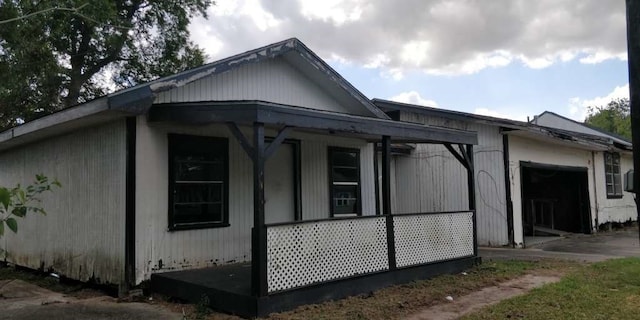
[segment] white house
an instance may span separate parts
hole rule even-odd
[[[555,234],[559,231],[583,233],[595,232],[601,225],[612,222],[622,222],[636,219],[635,206],[632,194],[622,190],[621,174],[632,168],[630,142],[590,128],[547,112],[534,119],[537,124],[375,99],[375,104],[396,120],[474,131],[478,132],[478,145],[474,147],[474,177],[476,190],[478,241],[480,245],[496,246],[509,245],[524,247],[528,236]],[[392,178],[392,203],[397,212],[412,212],[436,208],[441,211],[465,206],[465,191],[459,176],[460,170],[451,170],[460,164],[443,146],[415,144],[404,153],[395,153],[392,172],[403,176]]]
[[[460,148],[454,153],[461,163],[459,176],[474,165],[469,153],[477,142],[477,133],[392,120],[297,39],[289,39],[175,75],[117,92],[0,133],[0,185],[26,184],[38,172],[58,179],[63,187],[43,198],[48,216],[30,216],[21,221],[19,234],[5,234],[0,245],[8,254],[5,261],[22,266],[51,270],[72,279],[118,285],[125,288],[149,279],[156,291],[199,302],[205,293],[214,308],[247,316],[260,316],[299,305],[356,294],[445,272],[456,272],[477,262],[473,183],[464,187],[466,203],[446,212],[437,208],[391,214],[391,144],[445,144]],[[376,145],[380,146],[382,158],[376,158]],[[397,171],[394,179],[403,179]]]
[[[535,117],[531,122],[541,126],[583,133],[599,137],[605,140],[608,147],[604,150],[593,150],[592,159],[594,174],[594,187],[596,196],[593,205],[595,225],[599,226],[608,222],[624,222],[637,219],[636,205],[634,199],[634,194],[623,190],[622,176],[628,171],[633,169],[632,143],[624,138],[597,128],[575,121],[548,111]]]

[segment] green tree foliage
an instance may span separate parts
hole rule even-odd
[[[5,226],[14,233],[18,233],[18,227],[17,218],[23,218],[30,213],[36,213],[45,215],[46,211],[40,206],[41,200],[38,196],[45,192],[51,191],[53,187],[61,187],[61,184],[56,180],[50,181],[45,175],[37,174],[34,182],[30,185],[24,188],[18,185],[16,187],[10,188],[0,186],[0,238],[4,237]],[[0,248],[0,254],[4,253]]]
[[[607,106],[593,106],[589,107],[589,113],[585,121],[585,123],[602,129],[609,132],[619,135],[628,139],[631,139],[631,129],[630,106],[629,99],[623,98],[621,99],[616,99],[608,103]]]
[[[23,0],[5,0],[0,3],[0,68],[0,129],[14,126],[60,109],[90,100],[117,88],[124,88],[201,65],[205,58],[203,51],[189,40],[188,24],[195,15],[206,15],[207,8],[213,4],[211,0],[54,0],[43,1]]]

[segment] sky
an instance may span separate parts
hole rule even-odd
[[[385,99],[518,120],[523,120],[548,110],[582,122],[591,106],[606,105],[611,99],[628,97],[628,83],[625,10],[625,0],[283,0],[216,0],[216,4],[209,9],[207,18],[193,18],[190,28],[192,40],[204,49],[210,62],[292,37],[298,38],[368,97]]]

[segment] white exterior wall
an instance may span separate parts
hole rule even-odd
[[[523,229],[522,196],[520,161],[528,161],[536,163],[587,168],[588,170],[588,190],[589,194],[591,222],[592,226],[595,224],[595,202],[594,177],[592,155],[591,151],[573,148],[567,146],[555,145],[547,141],[543,142],[511,135],[509,137],[509,153],[510,157],[509,166],[509,171],[511,187],[511,196],[513,204],[514,232],[514,241],[516,246],[522,246],[524,242]]]
[[[225,73],[206,77],[181,87],[160,93],[153,103],[194,102],[201,101],[258,100],[330,111],[370,116],[371,112],[363,108],[347,108],[335,99],[319,86],[287,62],[282,57],[278,57],[256,63],[246,64]]]
[[[623,198],[617,199],[608,199],[606,193],[606,186],[604,162],[604,156],[602,152],[594,152],[595,185],[597,200],[597,225],[609,222],[624,222],[630,220],[637,221],[637,214],[633,194],[628,192],[623,191]],[[632,154],[620,153],[620,159],[621,179],[624,180],[624,175],[628,170],[633,169],[633,161]],[[624,190],[624,181],[622,181],[623,185]]]
[[[100,283],[120,284],[124,275],[126,134],[125,120],[114,122],[51,138],[0,153],[0,185],[13,186],[19,183],[23,186],[31,184],[39,173],[58,180],[63,186],[41,196],[42,204],[48,215],[30,214],[25,219],[18,219],[18,233],[14,234],[5,227],[5,236],[0,239],[0,246],[8,252],[7,261],[26,267],[50,269],[63,276],[83,281],[87,281],[93,278]]]
[[[416,150],[408,157],[396,157],[395,177],[396,193],[391,202],[397,201],[396,212],[418,212],[460,210],[468,210],[467,174],[466,169],[441,145],[418,144]],[[488,246],[500,246],[509,244],[508,233],[502,135],[499,131],[499,127],[463,121],[456,121],[438,117],[434,117],[402,112],[400,120],[478,132],[478,145],[474,146],[474,154],[478,244]]]
[[[145,117],[138,117],[136,165],[136,282],[148,279],[152,272],[187,269],[247,261],[251,260],[251,230],[253,223],[253,186],[251,161],[239,144],[224,125],[194,126],[174,126],[155,124],[147,125]],[[229,138],[229,227],[174,231],[168,232],[168,156],[167,133],[175,133],[225,137]],[[373,158],[373,145],[361,140],[340,138],[334,135],[329,136],[300,133],[294,131],[289,138],[301,140],[301,172],[302,220],[329,218],[328,146],[360,148],[363,214],[375,214],[375,204]],[[275,136],[276,131],[266,130],[266,136]],[[251,137],[251,129],[243,130],[246,136]],[[158,267],[162,259],[162,270]]]

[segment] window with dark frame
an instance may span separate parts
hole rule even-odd
[[[228,140],[223,138],[170,134],[168,138],[169,146],[169,229],[173,230],[228,226]]]
[[[334,147],[329,147],[329,170],[330,180],[331,216],[335,217],[361,215],[360,176],[360,167],[359,150],[355,149]]]
[[[605,168],[605,172],[606,188],[607,198],[621,198],[623,195],[622,190],[622,186],[620,166],[620,153],[605,152],[604,155]]]

